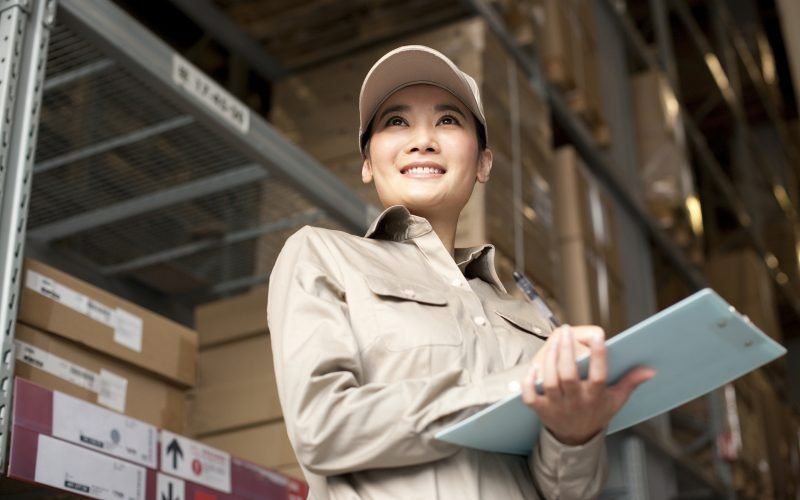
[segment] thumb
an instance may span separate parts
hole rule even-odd
[[[656,372],[653,368],[645,367],[638,367],[632,369],[628,372],[617,382],[613,385],[609,387],[609,394],[612,404],[613,413],[616,414],[625,403],[633,392],[638,386],[651,379],[656,376]]]

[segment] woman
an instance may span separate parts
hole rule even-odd
[[[562,327],[552,333],[548,323],[530,304],[509,297],[496,275],[492,245],[466,249],[454,248],[457,221],[477,182],[487,182],[493,163],[477,84],[442,54],[423,46],[407,46],[389,52],[374,65],[364,80],[359,101],[363,182],[373,182],[385,209],[363,237],[307,226],[288,239],[271,275],[268,313],[279,391],[289,436],[315,499],[454,499],[591,498],[601,490],[605,479],[605,427],[636,386],[654,375],[651,370],[635,369],[614,386],[607,386],[604,334],[598,327]],[[438,430],[521,389],[526,403],[539,414],[544,427],[528,458],[465,449],[433,439]],[[575,362],[576,351],[589,348],[593,360],[588,380],[579,379]],[[536,394],[534,381],[543,380],[544,394]]]

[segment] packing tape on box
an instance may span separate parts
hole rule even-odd
[[[120,308],[112,308],[86,296],[62,284],[51,278],[29,269],[26,276],[26,287],[58,303],[95,320],[112,328],[115,342],[137,352],[141,352],[142,348],[143,323],[142,318]]]

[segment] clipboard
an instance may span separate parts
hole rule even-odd
[[[626,403],[610,422],[607,433],[611,434],[663,413],[714,390],[786,353],[785,348],[767,336],[711,289],[706,288],[667,308],[607,340],[608,378],[611,384],[637,365],[656,368],[657,375],[637,388]],[[465,447],[507,454],[530,455],[537,438],[540,422],[536,414],[522,402],[521,395],[517,394],[500,401],[437,433],[436,439]],[[583,379],[588,374],[589,358],[587,354],[577,360],[579,373]]]

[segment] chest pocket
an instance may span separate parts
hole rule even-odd
[[[494,313],[505,321],[505,324],[509,324],[517,329],[546,341],[552,332],[549,323],[537,322],[533,319],[529,319],[508,310],[497,309]]]
[[[377,277],[367,275],[365,278],[367,286],[374,295],[375,302],[376,326],[378,339],[389,351],[401,351],[428,346],[459,346],[462,342],[462,336],[455,318],[444,294],[432,288],[410,281]]]

